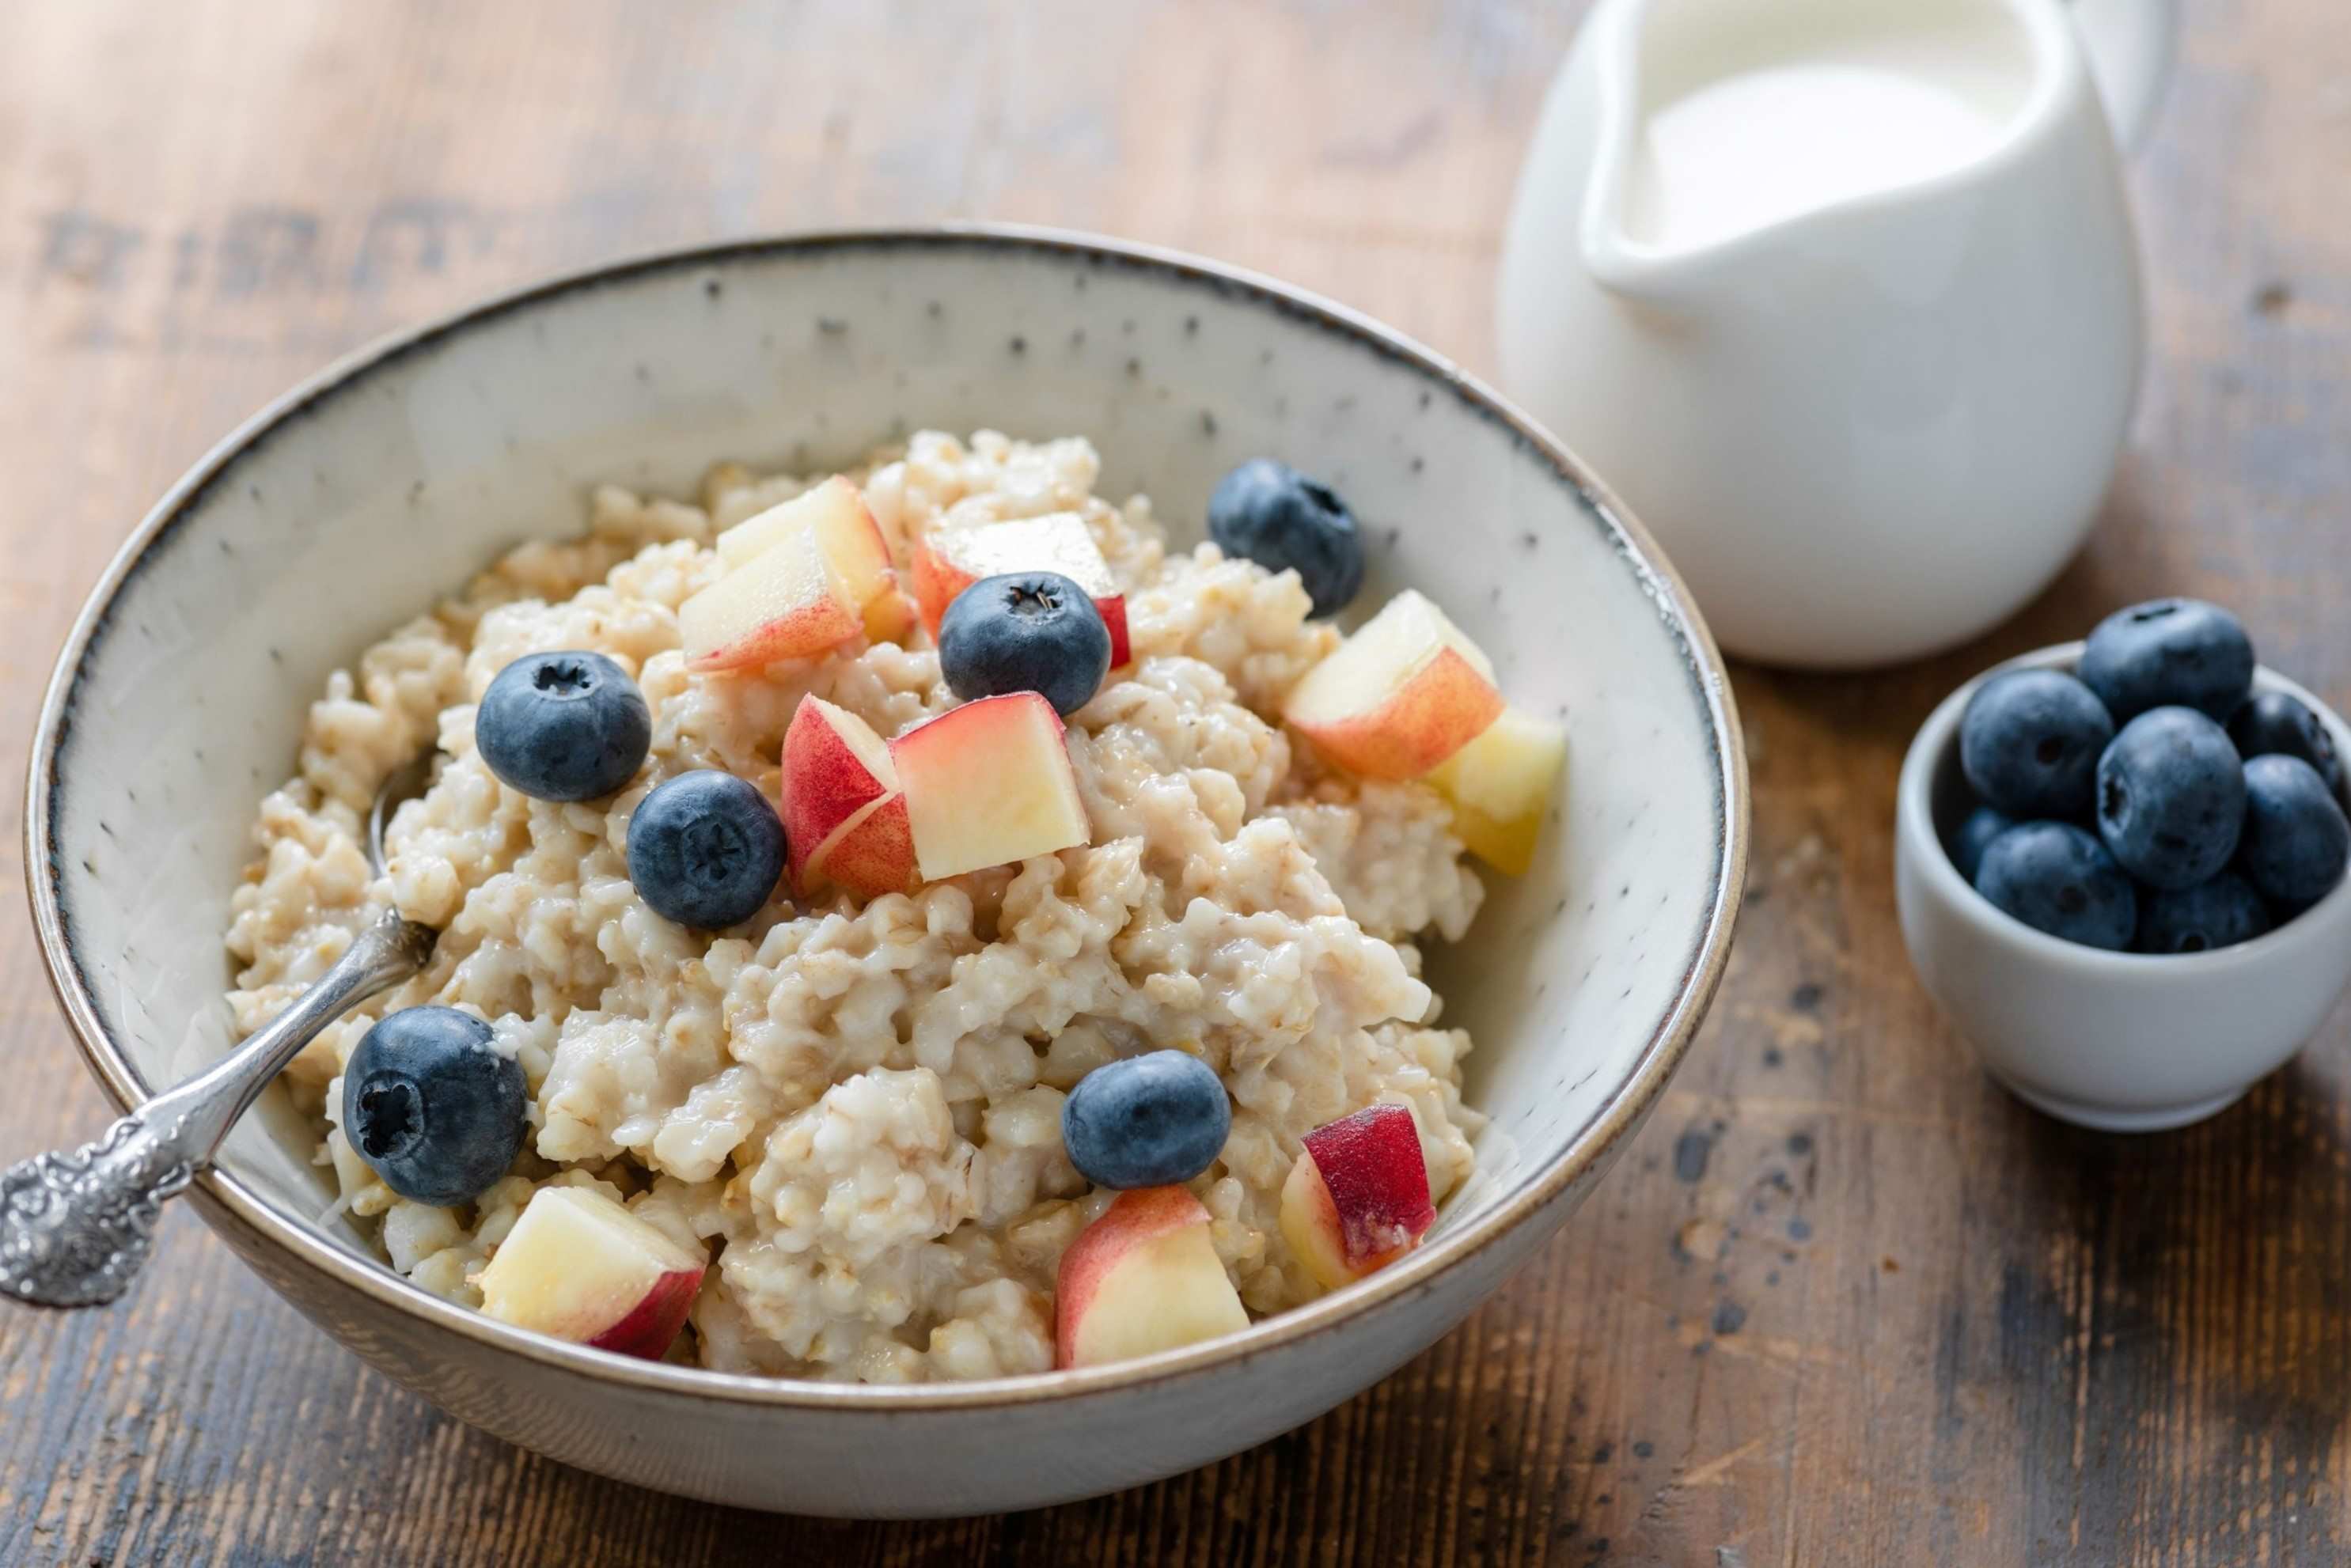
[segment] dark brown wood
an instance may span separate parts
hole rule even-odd
[[[0,1309],[0,1563],[301,1562],[1377,1564],[1402,1563],[2233,1564],[2344,1562],[2351,1517],[2351,1059],[2345,1016],[2243,1103],[2197,1130],[2135,1140],[2067,1132],[1991,1088],[1912,980],[1892,918],[1889,802],[1906,737],[1944,690],[1993,657],[2074,634],[2107,608],[2159,591],[2198,591],[2244,611],[2269,660],[2339,701],[2351,696],[2351,35],[2336,0],[2190,0],[2181,72],[2135,181],[2150,264],[2157,343],[2130,458],[2094,544],[2054,591],[1980,646],[1886,676],[1738,675],[1755,758],[1755,867],[1739,950],[1713,1019],[1655,1122],[1574,1224],[1486,1310],[1393,1379],[1303,1430],[1203,1472],[1085,1505],[1010,1518],[888,1527],[761,1518],[620,1488],[516,1451],[438,1416],[312,1333],[183,1214],[135,1296],[112,1312],[57,1319]],[[0,734],[10,810],[40,681],[78,598],[133,518],[203,448],[295,378],[371,335],[549,269],[655,245],[771,227],[981,215],[1100,229],[1212,253],[1327,290],[1479,367],[1490,364],[1489,278],[1519,150],[1579,8],[1511,0],[1359,5],[996,0],[661,7],[615,0],[319,5],[298,0],[33,0],[0,7]],[[0,901],[0,1153],[90,1131],[105,1115],[57,1019],[20,905]]]

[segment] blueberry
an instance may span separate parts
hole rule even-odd
[[[1972,695],[1961,717],[1959,735],[1962,770],[1978,795],[1994,808],[2015,818],[2088,818],[2099,757],[2115,735],[2114,725],[2102,703],[2081,681],[2058,670],[2016,670],[1990,677]]]
[[[1331,488],[1270,458],[1255,458],[1234,468],[1218,483],[1208,502],[1207,520],[1210,536],[1228,555],[1246,558],[1273,571],[1295,570],[1311,599],[1312,615],[1325,618],[1343,609],[1360,591],[1364,571],[1364,548],[1357,523],[1344,502]]]
[[[2100,759],[2097,773],[2097,826],[2108,850],[2130,874],[2158,889],[2190,888],[2220,873],[2235,852],[2245,812],[2246,779],[2233,745],[2215,720],[2190,707],[2165,706],[2149,710],[2126,723]]]
[[[627,831],[627,858],[631,878],[641,898],[660,915],[685,926],[713,931],[735,925],[759,912],[770,896],[786,863],[786,835],[776,810],[756,786],[734,774],[706,769],[684,773],[656,787],[635,809]]]
[[[2014,820],[1989,807],[1977,807],[1960,825],[1949,846],[1952,861],[1963,878],[1972,882],[1985,850],[1993,840],[2015,824]]]
[[[491,683],[475,714],[475,741],[484,761],[501,780],[528,796],[553,801],[583,801],[611,794],[630,783],[647,754],[651,735],[650,710],[634,683],[616,663],[601,654],[585,651],[528,654],[507,664]]]
[[[2243,758],[2276,753],[2299,758],[2315,768],[2339,800],[2345,793],[2345,769],[2325,726],[2307,706],[2282,692],[2262,692],[2246,700],[2228,721],[2228,732]]]
[[[2226,719],[2247,695],[2254,668],[2254,653],[2243,625],[2228,611],[2200,601],[2167,598],[2135,606],[2111,614],[2091,632],[2078,666],[2078,676],[2100,696],[2118,726],[2158,706],[2191,706],[2216,719]]]
[[[2241,866],[2249,880],[2268,899],[2296,912],[2326,894],[2340,882],[2351,855],[2351,823],[2318,771],[2298,758],[2273,754],[2253,758],[2241,768],[2245,800]]]
[[[415,1201],[446,1208],[468,1203],[507,1174],[524,1143],[526,1083],[519,1062],[494,1050],[491,1027],[470,1014],[443,1006],[420,1006],[391,1013],[369,1030],[343,1069],[341,1128],[353,1149],[394,1193]]]
[[[1079,1172],[1098,1187],[1128,1189],[1184,1182],[1206,1170],[1220,1155],[1231,1124],[1231,1108],[1225,1087],[1213,1069],[1197,1058],[1178,1051],[1163,1050],[1110,1063],[1087,1074],[1063,1103],[1062,1129],[1066,1151]]]
[[[942,618],[938,635],[940,667],[950,690],[966,701],[1027,690],[1041,694],[1064,718],[1084,706],[1099,688],[1109,667],[1112,641],[1092,599],[1073,580],[1056,573],[1038,571],[994,576],[971,584],[955,598]]]
[[[2087,946],[2118,951],[2129,946],[2137,922],[2137,896],[2131,882],[2096,837],[2067,822],[2037,821],[2020,824],[2001,835],[1986,849],[1975,879],[1976,889],[1990,902],[2011,916],[2051,936]]]
[[[2241,875],[2225,871],[2210,880],[2188,889],[2153,892],[2142,902],[2135,946],[2139,952],[2166,955],[2202,952],[2240,944],[2267,933],[2272,925],[2270,913],[2259,893]]]

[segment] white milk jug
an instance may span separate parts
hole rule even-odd
[[[1664,543],[1725,648],[1767,663],[1828,668],[1886,664],[1953,645],[2005,619],[2048,582],[2077,549],[2109,484],[2136,396],[2145,331],[2136,246],[2107,110],[2127,145],[2149,119],[2169,58],[2173,0],[1598,0],[1550,97],[1519,183],[1498,287],[1501,364],[1509,389],[1584,458]]]

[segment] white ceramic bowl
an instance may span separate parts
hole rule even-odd
[[[1918,977],[1999,1081],[2029,1103],[2065,1121],[2105,1131],[2151,1131],[2184,1125],[2219,1112],[2292,1056],[2315,1031],[2351,975],[2351,880],[2294,919],[2252,942],[2198,955],[2161,956],[2114,953],[2064,941],[2030,927],[1991,904],[1961,877],[1944,845],[1974,803],[1959,769],[1957,735],[1963,706],[1983,680],[2005,669],[2075,666],[2080,643],[2043,649],[2001,665],[1956,690],[1925,722],[1908,749],[1898,787],[1895,873],[1901,928]],[[2265,668],[2256,670],[2255,689],[2285,692],[2309,706],[2328,727],[2339,753],[2351,756],[2351,727],[2310,692]]]
[[[222,925],[258,795],[287,776],[304,713],[328,673],[521,538],[576,532],[593,480],[684,493],[715,457],[799,465],[844,458],[916,426],[1091,435],[1104,455],[1103,492],[1147,491],[1178,531],[1195,534],[1212,483],[1239,458],[1277,452],[1349,495],[1374,542],[1364,605],[1416,584],[1473,629],[1516,701],[1571,716],[1572,751],[1561,816],[1530,876],[1498,880],[1472,945],[1431,956],[1449,1018],[1477,1031],[1468,1096],[1494,1118],[1479,1145],[1480,1169],[1420,1250],[1368,1281],[1223,1340],[1116,1365],[995,1382],[906,1387],[820,1386],[636,1362],[528,1334],[432,1298],[385,1269],[352,1231],[318,1220],[331,1198],[283,1095],[267,1096],[194,1194],[206,1218],[278,1291],[372,1364],[467,1420],[547,1454],[631,1481],[755,1507],[851,1515],[953,1514],[1029,1506],[1114,1489],[1208,1461],[1296,1426],[1379,1378],[1455,1324],[1573,1209],[1656,1102],[1721,976],[1743,870],[1747,803],[1740,743],[1718,655],[1655,547],[1564,451],[1458,371],[1357,316],[1259,278],[1154,251],[1027,232],[956,230],[800,236],[669,255],[588,272],[506,298],[361,352],[260,414],[175,486],[108,571],[69,639],[45,703],[29,789],[26,862],[36,920],[63,1005],[101,1082],[125,1104],[228,1044]]]

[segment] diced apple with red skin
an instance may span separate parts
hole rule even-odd
[[[1249,1317],[1213,1246],[1208,1212],[1189,1191],[1179,1186],[1126,1190],[1063,1252],[1056,1285],[1056,1366],[1065,1368],[1098,1364],[1152,1354],[1246,1329]]]
[[[811,694],[803,697],[786,733],[781,759],[782,795],[780,814],[796,859],[813,850],[866,806],[897,789],[897,778],[887,744],[860,716]]]
[[[866,898],[911,886],[914,877],[914,857],[904,798],[888,745],[861,717],[820,698],[808,695],[802,700],[787,732],[782,753],[781,815],[786,830],[792,884],[804,895],[820,876]]]
[[[1531,867],[1541,827],[1554,802],[1566,756],[1566,734],[1562,726],[1512,706],[1426,778],[1451,804],[1456,833],[1471,851],[1505,873],[1522,874]]]
[[[1388,779],[1416,779],[1438,766],[1490,726],[1505,707],[1487,656],[1431,602],[1416,591],[1405,591],[1301,679],[1286,698],[1283,716],[1332,760],[1360,776]]]
[[[661,1359],[674,1340],[703,1281],[708,1260],[599,1192],[580,1186],[546,1186],[538,1190],[478,1279],[486,1315],[551,1336],[645,1359]]]
[[[1414,1248],[1436,1219],[1418,1132],[1412,1113],[1402,1105],[1382,1103],[1309,1133],[1280,1196],[1279,1220],[1281,1232],[1304,1268],[1328,1290],[1369,1275]]]
[[[1088,843],[1092,830],[1067,749],[1063,723],[1050,703],[1038,693],[1023,691],[982,698],[950,710],[894,739],[890,747],[904,796],[917,867],[926,882]]]
[[[787,536],[684,601],[677,614],[688,668],[703,673],[759,666],[780,659],[813,657],[864,632],[863,605],[829,562],[814,533],[803,530]]]
[[[910,890],[917,884],[915,854],[906,796],[895,790],[860,811],[807,857],[803,874],[811,881],[821,878],[864,899]]]
[[[1071,579],[1093,600],[1111,636],[1111,668],[1123,667],[1132,658],[1124,599],[1083,518],[1074,513],[1056,513],[1035,517],[935,530],[917,543],[913,555],[914,587],[925,622],[935,638],[947,607],[967,587],[984,578],[1019,571],[1050,570]]]

